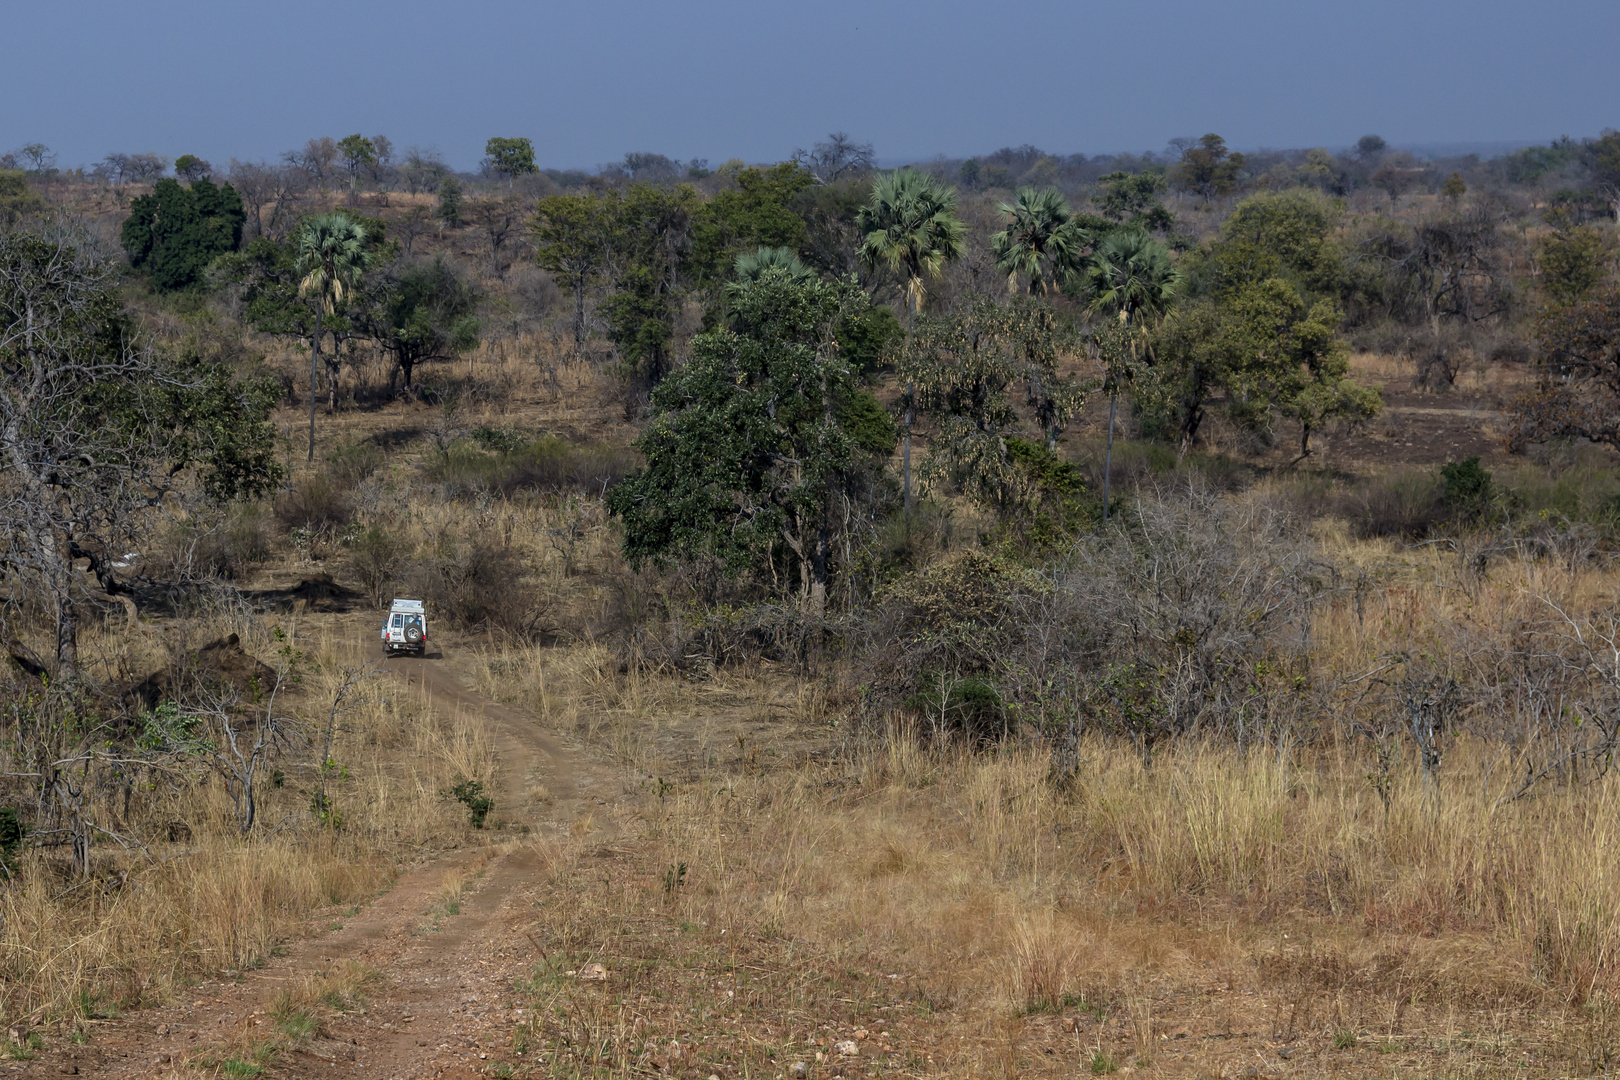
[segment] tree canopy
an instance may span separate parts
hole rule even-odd
[[[172,179],[159,180],[151,193],[134,199],[120,239],[133,267],[146,275],[158,291],[170,292],[201,286],[208,266],[218,256],[239,249],[246,215],[240,196],[229,183],[217,186],[208,178],[199,178],[186,187]]]
[[[199,354],[166,355],[144,339],[116,296],[112,268],[91,254],[81,238],[23,232],[0,234],[0,504],[8,521],[4,562],[24,587],[10,592],[9,603],[20,603],[33,588],[54,619],[60,676],[71,679],[76,669],[80,605],[74,561],[86,557],[105,591],[122,589],[114,561],[148,524],[147,513],[192,478],[215,500],[262,493],[280,478],[268,414],[280,391],[272,380],[237,380],[229,370]]]
[[[635,443],[648,463],[608,491],[608,508],[624,522],[624,553],[633,564],[687,557],[713,558],[728,574],[773,573],[779,564],[791,568],[806,602],[819,610],[837,566],[837,545],[862,476],[893,449],[893,438],[872,440],[870,417],[852,367],[842,356],[835,328],[868,301],[853,280],[825,282],[774,267],[728,288],[728,323],[693,339],[690,360],[653,390],[653,420]]]

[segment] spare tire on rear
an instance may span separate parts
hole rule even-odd
[[[421,643],[423,635],[421,627],[417,625],[413,624],[405,627],[405,636],[407,641],[413,645],[417,645]]]

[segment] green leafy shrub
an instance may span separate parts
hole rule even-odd
[[[1482,467],[1478,456],[1472,456],[1461,461],[1444,464],[1440,471],[1443,488],[1443,500],[1448,508],[1471,513],[1482,512],[1493,494],[1493,478],[1491,473]]]
[[[494,799],[484,794],[483,782],[477,780],[463,779],[444,792],[445,796],[460,802],[468,809],[470,824],[476,828],[483,829],[487,816],[495,807]]]

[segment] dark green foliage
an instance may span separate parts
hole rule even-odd
[[[481,294],[473,285],[463,281],[441,257],[429,263],[403,265],[391,269],[373,290],[375,298],[360,321],[380,345],[394,355],[407,387],[411,387],[415,365],[429,360],[448,359],[477,345],[481,329],[476,313]]]
[[[0,806],[0,873],[10,873],[15,855],[27,833],[26,825],[17,809],[9,806]]]
[[[670,345],[673,337],[674,310],[673,297],[663,286],[663,280],[648,266],[631,266],[620,278],[619,289],[602,303],[600,310],[608,324],[608,335],[617,347],[627,375],[641,374],[653,385],[662,379],[668,366]]]
[[[834,544],[847,518],[834,504],[835,493],[847,492],[874,463],[839,419],[843,401],[857,390],[852,371],[829,342],[828,329],[867,301],[855,283],[796,280],[780,268],[730,288],[731,324],[694,338],[689,363],[666,378],[653,392],[654,420],[636,441],[648,464],[608,491],[608,509],[624,522],[623,551],[632,564],[707,555],[732,575],[769,566],[784,543],[799,568],[803,592],[822,597],[831,574]]]
[[[152,193],[135,199],[121,233],[121,243],[133,266],[146,274],[158,291],[170,292],[197,287],[203,283],[207,267],[217,256],[239,249],[246,216],[240,196],[229,183],[219,186],[204,177],[185,187],[172,178],[158,181]]]
[[[893,362],[897,357],[898,347],[906,334],[889,306],[879,304],[868,306],[847,316],[839,325],[837,335],[841,356],[858,373],[865,373]]]
[[[483,829],[487,816],[495,807],[494,799],[484,794],[483,782],[476,780],[464,779],[445,791],[445,796],[460,802],[468,809],[470,823],[473,827]]]
[[[1002,527],[1000,534],[1028,554],[1053,554],[1073,540],[1077,534],[1090,526],[1099,513],[1101,505],[1090,496],[1080,470],[1040,443],[1010,437],[1006,442],[1007,454],[1018,481],[1021,496]]]
[[[509,178],[537,172],[532,141],[526,138],[512,138],[494,137],[487,140],[485,161],[490,169]]]
[[[282,469],[275,459],[274,430],[268,419],[283,392],[274,377],[245,378],[236,376],[224,365],[191,351],[183,352],[171,366],[171,375],[178,381],[158,388],[158,409],[142,419],[161,421],[168,455],[172,461],[193,463],[203,490],[212,498],[222,501],[242,497],[255,497],[273,489],[280,481]]]
[[[436,214],[445,224],[453,228],[462,225],[462,215],[463,197],[461,184],[453,176],[444,178],[439,188],[439,202]]]
[[[789,161],[766,169],[745,168],[736,175],[736,188],[720,192],[694,213],[691,231],[690,271],[697,283],[716,283],[730,276],[734,255],[760,247],[786,247],[799,252],[806,238],[806,221],[794,208],[798,194],[814,184],[814,178],[805,167]]]
[[[1174,217],[1162,204],[1160,198],[1169,187],[1163,174],[1152,172],[1134,173],[1116,171],[1098,178],[1103,191],[1097,202],[1103,216],[1111,221],[1153,232],[1169,232],[1174,226]]]
[[[863,390],[852,390],[839,404],[837,418],[839,423],[861,451],[879,457],[886,457],[892,453],[899,438],[899,430],[892,416],[872,394]]]
[[[1449,509],[1476,512],[1487,506],[1493,492],[1493,478],[1491,473],[1482,467],[1478,456],[1472,456],[1461,461],[1445,464],[1441,469],[1444,502]]]
[[[1532,183],[1550,173],[1563,174],[1579,163],[1582,149],[1567,136],[1546,146],[1536,146],[1526,147],[1503,157],[1498,164],[1508,182],[1517,184]]]

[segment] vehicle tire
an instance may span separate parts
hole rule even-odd
[[[405,628],[405,638],[412,648],[420,648],[422,641],[422,631],[420,627],[412,625]]]

